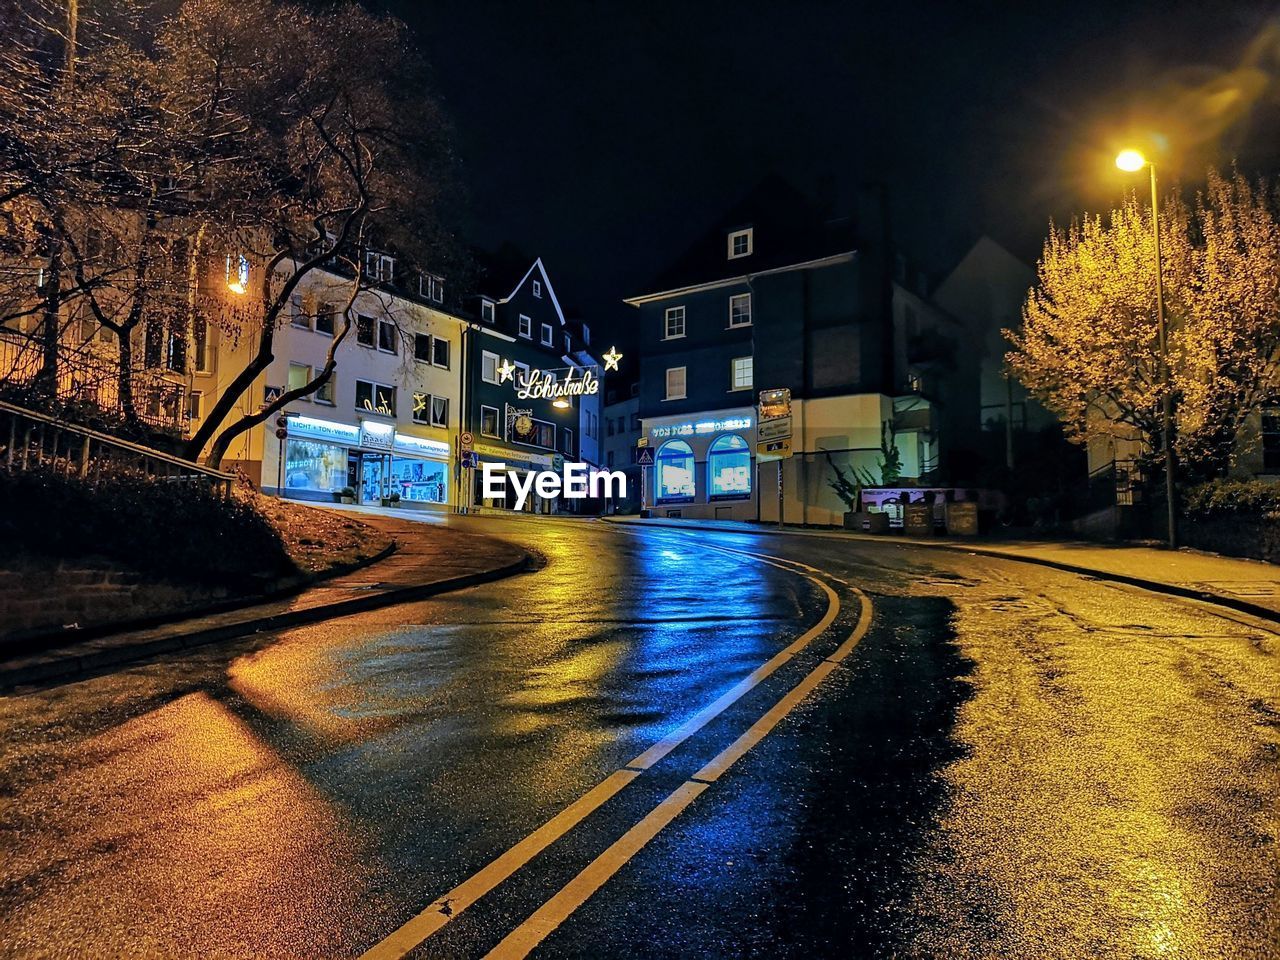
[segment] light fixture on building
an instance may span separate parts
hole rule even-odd
[[[571,403],[563,397],[559,397],[552,401],[552,406],[558,409],[568,409],[571,407]]]

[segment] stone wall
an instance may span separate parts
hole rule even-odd
[[[1260,517],[1239,516],[1202,518],[1185,517],[1181,526],[1182,541],[1188,546],[1225,555],[1251,558],[1276,563],[1280,562],[1280,522],[1267,520]]]
[[[62,561],[30,555],[6,557],[4,568],[0,568],[0,653],[22,647],[26,641],[62,634],[69,638],[92,628],[164,615],[187,609],[196,609],[227,597],[227,590],[154,580],[115,562],[90,558]]]

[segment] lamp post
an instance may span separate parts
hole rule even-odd
[[[1170,549],[1177,549],[1177,536],[1175,487],[1175,459],[1171,440],[1172,424],[1172,397],[1163,296],[1162,264],[1159,226],[1157,176],[1155,163],[1147,160],[1138,150],[1125,149],[1116,156],[1116,166],[1127,172],[1136,172],[1145,166],[1149,169],[1152,204],[1152,221],[1156,268],[1156,299],[1162,391],[1162,452],[1165,460],[1168,545]]]

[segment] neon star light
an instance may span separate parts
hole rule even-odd
[[[617,371],[619,362],[622,358],[622,354],[616,351],[616,347],[611,346],[610,350],[602,356],[605,364],[604,368],[606,372],[610,370]]]
[[[517,368],[511,363],[509,359],[504,358],[502,364],[496,369],[499,376],[499,383],[503,383],[509,380],[513,380],[514,374]]]

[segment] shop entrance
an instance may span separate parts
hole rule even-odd
[[[379,504],[383,495],[384,473],[384,457],[380,454],[363,454],[361,458],[361,469],[360,502],[364,504]]]

